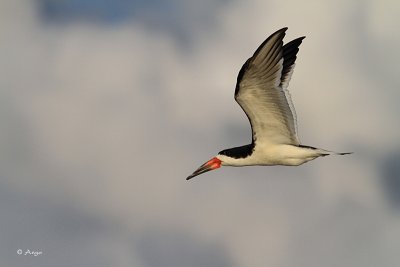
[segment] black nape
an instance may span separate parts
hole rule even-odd
[[[218,153],[218,154],[227,156],[233,158],[237,159],[240,158],[245,158],[249,156],[253,153],[254,149],[254,144],[252,143],[253,144],[243,145],[245,146],[236,147],[228,149],[223,150]]]

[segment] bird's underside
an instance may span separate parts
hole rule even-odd
[[[321,156],[325,156],[333,154],[343,155],[348,153],[338,153],[322,149],[309,146],[299,145],[273,144],[253,147],[252,143],[244,146],[223,150],[215,157],[221,160],[221,165],[226,166],[246,166],[259,165],[270,166],[274,165],[297,166],[312,160]],[[240,152],[245,150],[248,156],[244,156]]]
[[[287,89],[293,72],[300,44],[305,37],[300,37],[284,45],[283,40],[287,28],[283,28],[274,33],[259,46],[251,58],[247,60],[239,71],[235,91],[235,99],[247,116],[252,130],[252,140],[251,144],[223,150],[216,156],[201,166],[191,175],[186,179],[190,179],[199,174],[224,166],[274,165],[280,165],[297,166],[318,157],[333,154],[350,154],[348,153],[337,153],[309,146],[301,145],[297,136],[296,113],[290,95]]]

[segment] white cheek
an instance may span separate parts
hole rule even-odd
[[[223,155],[218,155],[216,156],[220,161],[221,159],[221,165],[224,166],[237,166],[240,160],[236,159]]]
[[[222,166],[226,166],[230,165],[229,163],[230,159],[229,157],[222,155],[218,155],[215,157],[219,159],[220,161],[221,159],[221,164]]]

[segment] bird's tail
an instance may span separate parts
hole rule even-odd
[[[307,149],[312,150],[315,156],[318,157],[322,156],[322,157],[330,155],[344,155],[353,154],[353,152],[336,152],[323,149],[319,148],[317,148],[310,146],[302,145],[298,145],[299,147]]]
[[[319,154],[321,155],[319,156],[325,157],[323,156],[334,155],[347,155],[355,153],[353,152],[338,152],[330,151],[322,149],[317,149]]]

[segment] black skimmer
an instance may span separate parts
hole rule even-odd
[[[343,155],[352,153],[338,153],[310,146],[301,145],[297,136],[296,114],[287,88],[295,66],[295,62],[299,47],[305,37],[300,37],[284,45],[283,40],[287,27],[277,31],[267,38],[257,49],[251,58],[246,61],[240,70],[237,79],[234,97],[236,101],[247,115],[252,129],[252,140],[251,144],[223,150],[210,160],[205,163],[190,175],[187,180],[206,172],[224,166],[278,165],[297,166],[319,157],[334,154]]]

